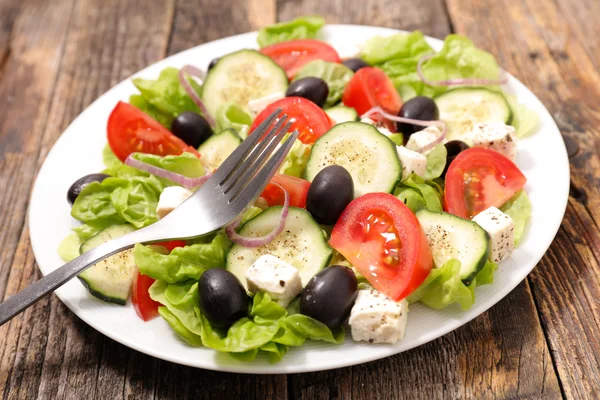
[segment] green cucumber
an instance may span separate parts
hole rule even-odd
[[[454,89],[446,92],[434,99],[439,111],[439,118],[446,123],[447,133],[448,140],[457,139],[461,139],[472,131],[475,124],[479,123],[496,122],[503,122],[509,125],[512,119],[512,112],[510,106],[505,97],[501,92],[489,90],[484,88],[474,88],[471,87]]]
[[[121,305],[125,305],[129,296],[136,269],[132,249],[129,249],[105,259],[87,269],[77,276],[89,292],[94,296],[104,301]],[[80,253],[82,254],[108,241],[122,236],[135,230],[131,225],[124,224],[122,225],[115,225],[105,228],[83,243],[80,247]]]
[[[367,193],[376,192],[383,192],[390,193],[394,190],[402,175],[402,166],[397,153],[395,144],[373,126],[362,122],[346,122],[335,126],[322,136],[314,143],[309,160],[307,164],[306,173],[307,180],[312,181],[321,170],[330,165],[339,165],[345,168],[352,177],[354,185],[354,194],[355,198]]]
[[[220,166],[223,161],[241,144],[242,140],[233,130],[228,129],[212,136],[199,146],[198,151],[201,156],[201,160],[204,166],[208,171],[212,171]]]
[[[338,105],[325,110],[328,116],[337,124],[344,123],[342,122],[358,121],[358,114],[354,108],[347,107],[342,105]]]
[[[214,116],[221,105],[228,103],[234,103],[248,113],[248,104],[250,100],[264,97],[275,92],[286,92],[288,85],[288,81],[285,71],[278,66],[272,59],[254,50],[240,50],[220,58],[216,65],[209,71],[203,84],[202,97],[210,114]]]
[[[329,264],[333,251],[329,246],[321,228],[306,210],[290,206],[285,226],[281,234],[268,244],[260,247],[250,248],[236,244],[232,246],[227,256],[226,269],[231,272],[246,286],[245,274],[248,269],[260,256],[267,254],[277,257],[298,269],[303,286],[307,284],[310,279]],[[238,233],[245,237],[253,237],[264,236],[275,227],[280,218],[281,206],[275,206],[267,209],[254,218],[244,224]]]
[[[461,262],[460,278],[465,285],[469,285],[488,260],[491,251],[489,234],[476,223],[445,212],[435,212],[425,209],[421,209],[415,213],[428,239],[435,266],[440,267],[451,259],[456,259]]]

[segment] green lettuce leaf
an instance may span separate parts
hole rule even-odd
[[[296,139],[290,150],[286,156],[279,169],[279,173],[296,177],[301,177],[303,174],[307,165],[311,150],[311,145],[302,143],[299,139]]]
[[[87,240],[98,233],[98,232],[104,228],[106,227],[104,226],[96,226],[87,224],[83,224],[81,225],[76,227],[71,230],[79,237],[79,238],[81,242],[83,242]]]
[[[427,180],[431,180],[440,177],[445,167],[447,158],[447,150],[444,144],[439,144],[431,150],[426,156],[427,160],[427,167],[424,178]]]
[[[169,311],[168,307],[162,306],[158,308],[159,313],[169,324],[178,335],[191,345],[199,347],[202,346],[202,340],[200,335],[196,335],[185,327],[176,316],[176,315]]]
[[[108,143],[104,147],[102,155],[103,157],[103,162],[106,168],[109,169],[123,166],[124,164],[114,153],[110,147]]]
[[[157,121],[166,128],[170,130],[172,122],[174,118],[172,114],[161,111],[160,109],[149,102],[143,95],[137,94],[132,94],[129,99],[129,103],[145,113]]]
[[[517,138],[523,138],[529,136],[536,132],[539,124],[539,116],[525,105],[518,102],[516,96],[504,93],[505,97],[510,105],[512,112],[512,119],[510,124],[515,128]]]
[[[80,255],[79,249],[82,243],[79,237],[76,233],[72,232],[61,241],[58,247],[58,253],[61,258],[66,262],[70,261],[76,258]]]
[[[487,261],[484,267],[477,275],[474,281],[467,287],[460,278],[460,273],[461,263],[455,259],[451,259],[441,267],[432,269],[425,281],[408,297],[409,303],[420,302],[429,307],[436,309],[443,309],[454,303],[458,303],[463,310],[467,310],[474,304],[475,298],[474,287],[492,283],[493,279],[493,273],[497,267],[495,263]]]
[[[192,178],[203,176],[205,172],[200,160],[197,156],[186,152],[180,155],[168,155],[163,157],[155,155],[142,153],[134,153],[133,157],[138,160],[154,166]]]
[[[114,224],[125,223],[124,217],[120,216],[112,201],[111,194],[121,181],[121,178],[108,178],[101,182],[93,182],[88,185],[82,190],[74,203],[70,214],[75,218],[85,223],[89,223],[99,227],[105,227]]]
[[[443,192],[440,186],[432,180],[426,180],[412,173],[407,179],[399,184],[394,194],[401,200],[414,212],[418,211],[419,209],[426,208],[432,211],[438,212],[443,211],[442,204],[442,200]]]
[[[156,80],[137,78],[131,80],[135,86],[141,93],[141,95],[146,102],[154,107],[154,110],[147,107],[141,111],[150,111],[150,115],[154,117],[169,129],[171,124],[165,125],[167,121],[165,115],[173,119],[183,112],[190,111],[199,113],[200,111],[194,102],[187,94],[180,82],[178,76],[179,70],[172,67],[168,67],[161,72]],[[193,79],[189,78],[189,82],[199,95],[201,94],[201,86]],[[134,98],[135,106],[144,107],[139,98]],[[155,110],[158,110],[162,116],[157,115]]]
[[[252,124],[252,118],[250,115],[237,105],[232,103],[226,103],[218,108],[215,119],[216,119],[216,128],[215,132],[219,133],[227,129],[234,129],[239,136],[243,139],[247,137],[250,127]]]
[[[317,77],[322,79],[327,83],[329,90],[327,99],[324,107],[331,107],[340,101],[346,86],[353,76],[354,72],[344,65],[339,63],[334,63],[321,60],[315,60],[308,63],[301,68],[294,77],[294,81],[307,77]]]
[[[531,204],[527,194],[523,189],[516,194],[506,203],[500,208],[500,210],[510,216],[514,224],[514,247],[518,246],[525,232],[525,229],[531,216]]]
[[[285,41],[301,39],[315,38],[320,28],[325,24],[325,20],[319,16],[303,16],[290,21],[277,23],[260,29],[258,34],[257,41],[261,48]]]
[[[225,234],[221,233],[216,235],[212,242],[192,245],[173,249],[170,254],[166,255],[160,253],[152,249],[151,247],[138,244],[134,247],[134,259],[139,271],[143,274],[164,282],[172,284],[185,281],[192,279],[197,281],[205,270],[211,268],[224,268],[226,255],[231,245],[231,243]]]

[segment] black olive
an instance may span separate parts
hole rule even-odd
[[[357,72],[360,68],[371,66],[363,60],[359,58],[351,58],[343,61],[343,64],[354,72]]]
[[[450,164],[461,152],[469,148],[468,144],[458,140],[453,140],[443,144],[446,148],[447,152],[447,156],[446,163],[444,170],[442,173],[441,177],[444,178],[446,174]]]
[[[188,145],[196,148],[210,137],[213,133],[210,126],[204,117],[194,112],[187,111],[180,114],[174,119],[171,125],[171,130],[173,134],[181,139]]]
[[[212,268],[203,273],[198,283],[199,301],[200,309],[213,327],[226,329],[238,320],[246,316],[248,312],[249,298],[244,288],[235,275],[228,271],[220,268]]]
[[[209,71],[213,68],[215,67],[219,60],[219,58],[216,58],[212,60],[211,61],[208,66],[207,71]]]
[[[439,111],[434,101],[430,98],[422,96],[417,96],[404,103],[401,108],[398,115],[401,117],[425,121],[437,120],[439,117]],[[424,129],[426,127],[405,123],[398,122],[396,124],[398,131],[404,134],[405,144],[411,134]]]
[[[334,265],[324,269],[312,278],[308,283],[302,293],[300,299],[300,313],[311,317],[327,325],[331,330],[340,327],[349,315],[357,295],[357,280],[355,274],[348,268],[338,265]]]
[[[67,197],[67,201],[72,205],[75,201],[78,196],[85,187],[89,184],[93,182],[100,182],[111,176],[106,174],[97,173],[93,174],[87,175],[81,178],[74,182],[68,190]]]
[[[352,178],[349,172],[343,167],[337,165],[333,165],[325,168],[318,173],[312,181],[307,194],[306,207],[318,223],[326,225],[331,225],[335,224],[341,214],[349,203],[353,200],[354,192],[354,187]]]
[[[303,97],[313,102],[320,107],[323,107],[327,99],[329,92],[329,88],[326,82],[322,79],[315,77],[305,77],[292,82],[289,86],[286,92],[286,97]]]

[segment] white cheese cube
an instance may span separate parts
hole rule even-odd
[[[182,187],[178,186],[173,186],[169,187],[166,187],[161,193],[157,207],[156,211],[159,219],[163,218],[177,207],[193,194],[192,192]]]
[[[497,263],[509,257],[514,249],[514,223],[512,218],[495,207],[491,207],[474,216],[473,221],[483,228],[489,235],[491,240],[491,260]]]
[[[409,137],[406,146],[407,148],[414,151],[420,152],[422,148],[426,147],[438,139],[442,133],[436,126],[430,126],[422,130],[414,133]]]
[[[392,137],[392,132],[379,122],[375,121],[370,118],[366,117],[368,118],[361,118],[360,122],[372,125],[376,128],[379,132],[388,137]]]
[[[285,98],[285,93],[281,92],[275,92],[263,97],[258,99],[250,100],[248,103],[248,109],[253,119],[268,106],[276,101]]]
[[[423,155],[417,152],[410,150],[403,146],[396,146],[397,153],[402,164],[402,180],[406,179],[413,173],[421,177],[423,177],[426,171],[427,165],[427,158]]]
[[[369,290],[360,290],[350,314],[349,321],[353,340],[358,341],[367,341],[370,343],[397,343],[404,335],[407,321],[408,307],[408,301],[405,299],[399,302],[394,301],[381,293],[374,289]]]
[[[297,269],[286,262],[274,256],[266,254],[262,256],[254,262],[245,274],[248,290],[254,293],[261,291],[265,292],[275,301],[284,308],[302,291],[302,283]]]
[[[355,44],[351,44],[345,43],[347,44],[342,44],[334,46],[334,47],[340,58],[340,59],[345,60],[347,59],[360,57],[361,53],[361,50],[359,46]]]
[[[515,128],[502,122],[477,123],[468,135],[466,140],[471,142],[472,147],[482,147],[490,149],[502,154],[513,161],[515,161],[517,152],[515,133]]]

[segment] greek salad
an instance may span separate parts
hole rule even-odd
[[[308,339],[340,344],[348,333],[353,341],[393,344],[403,339],[411,303],[419,302],[431,308],[461,307],[465,311],[475,303],[476,287],[491,283],[498,264],[509,257],[522,238],[532,210],[524,187],[527,179],[516,165],[518,139],[536,132],[537,116],[501,88],[506,79],[494,57],[460,35],[448,35],[440,52],[435,52],[419,31],[372,38],[358,46],[336,48],[318,38],[324,19],[310,16],[266,27],[257,34],[259,50],[245,49],[223,55],[209,64],[164,69],[158,77],[132,79],[138,93],[114,106],[107,123],[107,144],[102,153],[106,169],[75,181],[67,193],[72,217],[81,222],[60,244],[58,252],[66,262],[107,241],[159,221],[194,193],[256,126],[279,107],[289,117],[300,134],[280,168],[259,198],[232,224],[207,237],[137,246],[96,264],[80,274],[79,279],[94,297],[113,304],[132,304],[141,320],[148,321],[160,315],[190,346],[204,346],[250,362],[261,352],[277,363],[290,347],[302,346]]]

